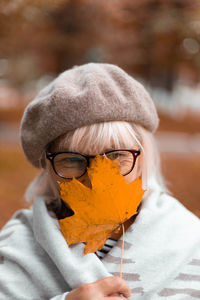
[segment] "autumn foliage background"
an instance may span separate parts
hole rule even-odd
[[[170,190],[186,207],[200,217],[200,190],[199,186],[200,170],[200,56],[200,2],[195,0],[108,0],[50,0],[46,1],[20,0],[3,0],[0,4],[0,200],[0,227],[4,224],[18,208],[29,206],[22,197],[28,184],[38,173],[25,159],[20,148],[18,132],[20,121],[24,108],[37,92],[58,74],[70,67],[88,62],[105,62],[117,64],[131,74],[144,83],[152,96],[159,112],[160,124],[156,137],[161,152],[162,168]]]

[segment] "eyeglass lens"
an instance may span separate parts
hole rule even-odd
[[[57,173],[62,176],[68,178],[79,177],[83,174],[84,174],[87,168],[87,160],[84,156],[76,154],[70,153],[63,153],[61,154],[57,154],[54,159],[54,167]],[[118,163],[122,175],[124,175],[130,172],[133,166],[134,162],[134,157],[131,152],[126,151],[121,150],[123,151],[116,151],[105,154],[107,158]]]

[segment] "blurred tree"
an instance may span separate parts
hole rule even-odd
[[[172,90],[176,79],[182,71],[181,77],[185,74],[189,67],[193,74],[192,80],[198,82],[200,73],[200,53],[199,49],[200,37],[200,2],[195,0],[145,0],[137,1],[125,0],[123,1],[117,1],[117,5],[114,7],[111,21],[113,28],[119,32],[118,36],[113,36],[111,45],[109,45],[112,56],[112,62],[116,62],[120,65],[125,66],[126,69],[139,75],[144,78],[152,85],[162,86],[168,90]]]
[[[3,0],[0,4],[0,68],[4,65],[4,71],[0,72],[0,76],[5,76],[16,85],[20,86],[32,79],[36,79],[47,72],[53,76],[67,68],[90,61],[98,61],[116,63],[128,71],[142,77],[152,85],[162,86],[171,91],[176,80],[179,76],[189,78],[194,82],[198,82],[200,73],[200,4],[198,0],[115,0],[111,1],[103,0],[50,0],[46,1],[38,0]]]
[[[19,2],[20,4],[15,8],[8,6],[5,8],[0,7],[0,58],[9,60],[7,78],[17,85],[20,85],[44,74],[49,73],[56,74],[74,65],[83,63],[87,61],[101,61],[104,54],[101,48],[101,36],[102,32],[101,28],[102,18],[107,16],[101,1],[72,0],[68,1],[60,1],[55,5],[44,4],[44,1],[26,1]]]

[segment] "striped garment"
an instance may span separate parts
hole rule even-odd
[[[84,284],[94,282],[102,278],[112,276],[119,276],[120,272],[122,237],[113,245],[108,242],[112,247],[106,255],[100,259],[93,253],[83,255],[85,244],[79,243],[68,246],[60,230],[58,221],[49,215],[44,198],[39,197],[34,200],[33,208],[18,211],[0,232],[0,299],[31,300],[35,299],[46,300],[65,300],[67,294],[72,290]],[[185,208],[174,198],[166,194],[155,191],[143,198],[143,204],[135,222],[126,230],[124,237],[124,246],[122,272],[122,278],[127,281],[132,293],[130,300],[193,300],[200,299],[200,220]],[[100,250],[99,256],[105,252]],[[107,251],[110,246],[106,246]]]
[[[98,257],[99,259],[103,259],[106,254],[112,249],[115,244],[116,244],[117,240],[110,238],[108,238],[105,244],[101,250],[97,250],[95,253]]]

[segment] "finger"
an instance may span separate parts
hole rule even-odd
[[[121,300],[122,299],[121,294],[115,293],[114,294],[108,295],[109,299],[109,300],[113,299],[117,299],[116,298]],[[125,297],[125,298],[129,298],[130,296],[129,297]],[[124,297],[123,298],[124,300]],[[104,299],[105,299],[105,298],[104,297]],[[107,299],[107,298],[106,297],[106,299]]]
[[[101,291],[104,296],[106,296],[110,295],[114,293],[121,294],[125,297],[127,298],[131,296],[131,292],[130,288],[126,282],[126,281],[116,276],[110,276],[112,277],[107,277],[99,280],[94,283],[96,284],[98,289]]]
[[[119,296],[117,297],[109,297],[107,299],[107,297],[103,299],[108,300],[122,300],[123,298]]]

